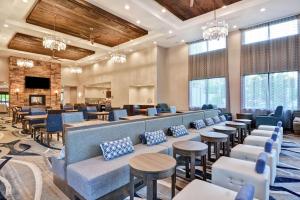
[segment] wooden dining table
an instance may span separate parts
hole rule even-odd
[[[24,118],[22,122],[23,122],[22,124],[24,125],[22,125],[24,132],[25,130],[25,133],[31,132],[32,130],[32,123],[30,123],[31,121],[38,120],[46,120],[47,118],[47,114],[43,114],[41,115],[28,115],[24,116]],[[28,123],[28,127],[29,126],[27,130],[26,124]]]
[[[121,117],[118,119],[125,120],[132,120],[145,119],[150,118],[150,116],[144,115],[136,115],[132,116]]]
[[[87,126],[98,125],[110,123],[109,121],[97,120],[88,120],[90,121],[85,121],[73,123],[67,123],[63,125],[67,128],[72,128],[83,127]]]

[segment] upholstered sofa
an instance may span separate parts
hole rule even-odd
[[[91,127],[79,128],[67,128],[65,138],[66,138],[65,147],[65,159],[62,160],[52,157],[52,166],[54,177],[54,182],[56,185],[67,184],[70,192],[68,195],[73,199],[74,193],[77,198],[90,200],[95,199],[105,199],[110,193],[118,191],[126,186],[129,182],[129,169],[128,162],[130,158],[143,153],[156,152],[172,155],[172,144],[177,141],[188,140],[200,140],[200,135],[198,131],[190,129],[191,122],[200,119],[217,116],[218,110],[211,110],[207,111],[201,111],[176,114],[167,116],[155,117],[151,117],[145,120],[125,121],[119,121]],[[147,131],[152,131],[162,129],[166,134],[169,127],[175,125],[185,125],[189,131],[189,135],[177,138],[169,136],[167,142],[152,146],[148,146],[140,143],[139,135]],[[100,150],[99,144],[105,141],[109,141],[119,139],[126,137],[130,137],[134,145],[135,152],[109,161],[104,160]],[[200,131],[210,131],[213,127],[206,127]]]

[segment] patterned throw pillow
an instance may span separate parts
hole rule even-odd
[[[220,116],[216,116],[212,118],[215,124],[222,122],[221,121],[219,117]]]
[[[206,126],[209,126],[214,125],[214,122],[212,118],[206,118],[205,120]]]
[[[205,122],[202,120],[197,120],[193,122],[192,123],[192,127],[198,130],[202,128],[205,128],[206,126]]]
[[[159,130],[157,131],[149,132],[145,132],[144,135],[146,142],[147,145],[149,146],[162,143],[166,141],[167,139],[165,133],[164,134],[163,130]]]
[[[181,125],[177,126],[173,126],[169,128],[170,131],[174,137],[180,137],[186,135],[188,135],[188,132],[184,125]]]
[[[223,115],[222,115],[219,117],[222,122],[225,122],[226,121],[226,117]]]
[[[130,138],[128,137],[118,140],[101,143],[100,146],[105,160],[111,160],[115,158],[119,157],[123,155],[131,153],[134,151],[134,147],[132,142]]]

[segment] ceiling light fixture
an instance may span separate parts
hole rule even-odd
[[[28,0],[21,0],[25,3],[28,3]]]
[[[127,10],[131,9],[129,8],[131,7],[127,4],[123,7]]]
[[[8,24],[6,24],[2,25],[6,28],[8,27]]]
[[[17,59],[17,66],[19,67],[32,68],[34,66],[34,62],[32,60],[24,59]]]
[[[261,7],[260,12],[265,12],[266,10],[266,8],[262,8]]]
[[[169,30],[168,33],[171,34],[174,32],[171,30]]]
[[[114,63],[125,63],[127,60],[127,58],[125,54],[121,53],[117,50],[117,51],[112,53],[111,56],[110,61]]]
[[[238,27],[235,25],[232,27],[235,29]]]
[[[139,20],[137,20],[136,23],[139,24],[142,22]]]
[[[153,44],[157,44],[157,42],[155,41],[153,41]]]
[[[160,11],[163,13],[167,12],[166,11],[166,9],[164,8]]]
[[[206,26],[203,30],[203,36],[204,40],[218,40],[222,38],[227,37],[228,33],[228,24],[223,20],[217,20],[216,6],[216,2],[214,0],[214,21],[207,24],[207,28]]]
[[[186,42],[184,41],[186,40],[181,40],[182,43]]]
[[[44,37],[43,38],[43,47],[52,51],[62,51],[66,50],[66,46],[67,47],[65,39],[59,37],[54,35],[48,35]],[[54,33],[56,30],[56,13],[55,11],[54,19],[54,23],[53,27]]]

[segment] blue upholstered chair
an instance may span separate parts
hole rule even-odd
[[[97,112],[97,107],[95,106],[87,106],[86,108],[86,112],[88,113],[89,112]],[[87,118],[88,120],[93,119],[97,119],[97,115],[91,115],[87,114],[87,116]]]
[[[272,113],[267,116],[257,116],[256,119],[256,126],[258,127],[260,125],[267,125],[276,126],[278,122],[279,121],[283,121],[283,106],[277,106],[277,107],[274,113]]]
[[[59,141],[59,135],[62,131],[63,133],[62,113],[62,111],[60,110],[52,110],[48,112],[46,123],[45,131],[47,135],[47,144],[49,147],[50,141],[50,136],[52,140],[52,134],[57,134],[57,141]],[[41,132],[41,142],[43,142],[43,132]]]
[[[69,113],[62,113],[62,119],[63,125],[69,123],[78,123],[84,121],[83,113],[81,112],[71,112]]]
[[[205,110],[209,109],[207,104],[203,104],[201,109],[204,110]]]
[[[38,120],[33,120],[29,121],[29,125],[33,128],[29,131],[31,132],[31,137],[35,139],[36,133],[38,131],[46,126],[45,120],[41,120],[37,119]],[[43,115],[47,114],[46,110],[44,109],[46,108],[38,107],[34,107],[30,109],[29,115]]]
[[[147,108],[147,112],[148,116],[156,116],[158,113],[156,108]]]
[[[117,110],[113,110],[113,120],[116,121],[120,120],[121,117],[127,117],[128,116],[127,111],[126,109],[121,109]]]
[[[172,113],[176,113],[177,109],[176,111],[176,106],[170,106],[170,112]]]
[[[155,107],[158,108],[160,113],[165,113],[170,112],[170,108],[169,108],[168,104],[164,103],[160,103]]]

